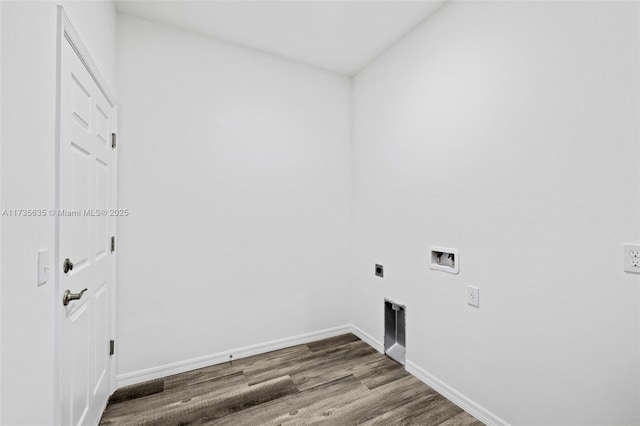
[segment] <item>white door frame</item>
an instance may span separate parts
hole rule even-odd
[[[1,124],[2,120],[1,115],[2,112],[1,79],[2,74],[1,69],[2,68],[0,65],[0,136],[1,134]],[[1,378],[0,381],[0,422],[2,422],[2,383]],[[2,341],[1,330],[0,333],[0,378],[2,377],[1,371],[2,360],[1,353],[2,345]],[[0,0],[0,27],[2,20],[2,3]],[[0,292],[0,319],[1,317],[1,300],[2,302],[1,293],[1,289]],[[0,222],[0,241],[2,241],[1,234],[2,236],[2,227]],[[0,30],[0,53],[1,51],[2,39]],[[2,202],[0,196],[0,212],[2,209]],[[0,156],[0,177],[1,175],[1,154]],[[0,279],[0,289],[2,288],[1,281],[1,276]],[[0,248],[0,262],[2,257]],[[1,186],[1,177],[0,179],[0,188]],[[0,138],[1,141],[1,135]]]
[[[57,7],[56,80],[56,134],[55,141],[56,147],[55,206],[56,212],[61,208],[60,201],[60,144],[61,77],[62,51],[63,43],[69,43],[80,59],[114,111],[112,133],[117,133],[117,100],[99,70],[65,12],[63,6],[59,5]],[[53,391],[54,399],[53,424],[60,424],[62,411],[61,402],[61,380],[60,373],[62,364],[61,353],[62,349],[61,340],[61,331],[62,301],[58,296],[62,294],[61,285],[62,278],[60,247],[60,223],[59,216],[55,215],[55,250],[52,271],[55,278],[54,297],[54,383]],[[110,303],[111,317],[110,331],[112,340],[116,338],[116,283],[117,251],[113,253],[111,293]],[[115,392],[116,380],[117,351],[111,358],[109,385],[110,393]],[[117,149],[114,158],[114,180],[113,185],[114,197],[117,207]],[[112,222],[113,235],[117,235],[117,222],[114,216]]]

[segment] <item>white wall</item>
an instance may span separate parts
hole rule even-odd
[[[119,14],[118,23],[118,83],[120,95],[119,152],[119,207],[130,209],[131,215],[118,221],[118,375],[130,378],[143,370],[345,324],[349,321],[343,294],[349,283],[350,179],[350,79],[173,28]]]
[[[638,15],[636,2],[450,2],[356,77],[354,85],[354,277],[353,322],[380,341],[383,337],[383,297],[407,303],[407,359],[509,423],[537,425],[638,424],[638,278],[622,271],[622,242],[639,240],[638,123],[639,110]],[[461,253],[460,274],[454,275],[427,269],[428,245],[455,247]],[[480,287],[480,309],[466,305],[466,285]],[[385,279],[374,277],[373,264],[385,265]]]
[[[50,208],[54,207],[55,150],[56,22],[56,2],[3,2],[1,22],[2,78],[1,115],[1,204],[3,209]],[[0,384],[3,390],[0,403],[2,407],[0,425],[47,425],[55,423],[54,372],[54,306],[60,299],[54,292],[53,279],[39,288],[36,284],[37,250],[49,248],[51,260],[54,256],[54,217],[26,218],[2,217],[1,264],[2,299],[0,308],[1,348]],[[87,7],[75,2],[63,2],[66,10],[81,36],[88,43],[90,52],[97,64],[115,64],[115,9],[111,2],[92,3],[93,10],[89,13]],[[104,73],[110,84],[115,84],[113,69]]]

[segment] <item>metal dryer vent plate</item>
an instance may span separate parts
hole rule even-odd
[[[403,365],[405,364],[406,352],[406,335],[405,331],[406,319],[406,307],[392,301],[385,299],[384,311],[385,319],[385,327],[384,346],[386,355]]]

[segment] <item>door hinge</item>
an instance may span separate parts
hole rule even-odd
[[[115,351],[115,340],[111,339],[109,343],[109,356],[114,355]]]
[[[116,140],[117,138],[116,133],[112,133],[112,149],[115,149],[116,147]]]
[[[111,252],[113,253],[115,250],[115,236],[112,236],[111,239]]]

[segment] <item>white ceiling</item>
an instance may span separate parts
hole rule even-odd
[[[309,0],[287,1],[193,1],[180,0],[168,1],[146,0],[142,1],[116,0],[116,6],[119,12],[193,31],[227,41],[346,75],[354,75],[421,21],[435,11],[446,0],[403,1],[399,0],[375,1],[315,1]]]

